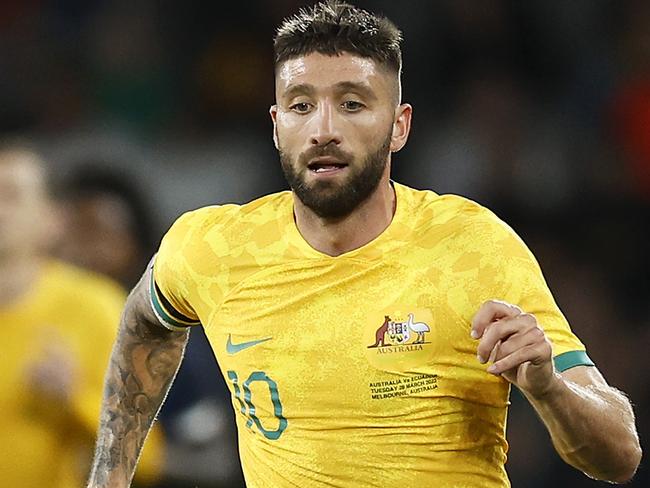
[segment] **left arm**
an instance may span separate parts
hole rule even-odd
[[[559,374],[554,368],[551,344],[533,315],[524,313],[516,306],[495,300],[486,302],[478,311],[472,322],[472,337],[480,339],[477,350],[478,359],[481,363],[492,362],[487,372],[503,377],[518,387],[537,411],[549,432],[556,450],[565,461],[593,478],[619,483],[626,482],[632,478],[640,462],[641,452],[631,405],[623,393],[607,384],[600,372],[594,367],[578,366]]]

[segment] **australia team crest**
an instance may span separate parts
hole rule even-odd
[[[427,361],[435,348],[432,340],[434,323],[430,310],[414,309],[407,309],[406,311],[396,310],[391,310],[383,314],[383,318],[375,316],[369,320],[365,329],[366,345],[366,353],[371,363],[382,369],[398,370],[405,367],[412,367]]]
[[[384,315],[384,321],[380,327],[375,331],[375,343],[367,347],[369,348],[382,347],[407,344],[413,335],[417,336],[412,344],[426,344],[425,335],[431,331],[431,327],[425,322],[418,322],[414,320],[414,314],[409,312],[407,321],[393,321],[389,315]]]

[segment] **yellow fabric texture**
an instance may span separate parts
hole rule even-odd
[[[18,301],[0,308],[0,322],[4,328],[0,380],[0,477],[2,485],[26,488],[77,488],[83,484],[87,475],[98,424],[104,376],[126,295],[120,287],[107,279],[56,261],[49,261],[43,266],[36,284]],[[68,405],[30,389],[26,380],[30,370],[52,348],[65,352],[74,369],[72,394]],[[163,444],[160,432],[154,434],[143,463],[145,481],[153,478],[159,470]]]
[[[469,336],[471,319],[484,301],[493,298],[509,301],[536,315],[554,345],[554,355],[585,348],[572,332],[550,293],[535,259],[516,234],[490,211],[462,197],[415,190],[395,183],[397,206],[393,221],[381,235],[363,247],[333,258],[311,248],[295,227],[291,192],[270,195],[242,206],[230,205],[207,207],[182,215],[165,236],[154,264],[154,280],[174,313],[202,322],[230,389],[238,426],[241,460],[248,487],[401,487],[405,486],[468,487],[509,487],[504,465],[507,451],[505,428],[510,384],[490,374],[476,359],[476,342]]]

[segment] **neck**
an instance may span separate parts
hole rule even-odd
[[[315,249],[330,256],[337,256],[361,247],[379,236],[391,223],[395,210],[396,199],[394,190],[389,179],[389,171],[386,171],[377,188],[366,201],[365,201],[349,215],[340,219],[333,220],[321,218],[308,208],[294,195],[294,209],[297,228],[305,240]]]
[[[0,256],[0,306],[6,305],[18,300],[27,293],[30,288],[37,280],[41,261],[33,256],[24,256]]]

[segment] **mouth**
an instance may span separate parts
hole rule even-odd
[[[312,172],[318,174],[326,174],[339,172],[348,166],[348,164],[340,161],[335,158],[329,157],[319,157],[311,160],[307,167]]]

